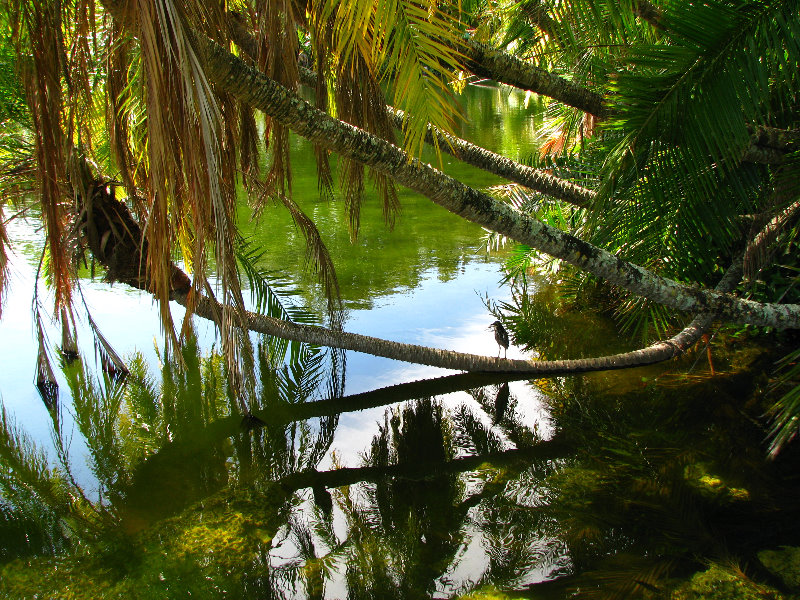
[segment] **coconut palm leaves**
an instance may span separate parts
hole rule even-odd
[[[61,76],[65,61],[64,39],[62,33],[62,20],[65,16],[61,2],[34,2],[23,2],[12,14],[12,28],[16,32],[15,41],[19,55],[28,55],[31,59],[22,70],[22,75],[35,136],[35,149],[39,172],[40,196],[52,268],[56,308],[70,303],[71,288],[70,267],[64,242],[66,214],[65,200],[59,185],[64,181],[65,169],[65,141],[61,124],[65,121]]]
[[[617,136],[605,164],[605,199],[614,196],[614,202],[600,203],[604,232],[619,236],[623,228],[638,232],[622,243],[634,252],[634,260],[640,256],[679,257],[675,271],[681,270],[686,278],[706,278],[720,256],[728,255],[745,231],[741,216],[774,204],[770,175],[764,167],[741,163],[750,146],[752,129],[758,125],[794,126],[792,113],[775,101],[795,97],[799,90],[793,72],[800,55],[795,2],[712,2],[703,4],[671,3],[661,18],[662,36],[658,43],[633,45],[611,87],[616,116],[605,127]]]
[[[351,1],[325,0],[312,3],[313,10],[310,25],[314,40],[318,73],[317,106],[327,107],[329,89],[333,103],[331,107],[337,117],[393,142],[394,136],[382,86],[393,96],[392,103],[407,110],[401,126],[404,134],[403,146],[411,158],[421,154],[429,124],[446,131],[452,130],[456,113],[454,98],[448,86],[462,68],[462,58],[455,49],[458,38],[458,25],[449,15],[451,8],[448,3],[421,4],[394,0]],[[363,164],[345,158],[340,167],[344,197],[350,218],[351,235],[357,235],[363,186]],[[382,202],[387,223],[391,224],[399,206],[393,183],[384,174],[372,173]]]
[[[209,292],[207,276],[213,254],[221,294],[218,321],[232,374],[253,361],[244,331],[245,319],[235,256],[237,163],[250,181],[257,170],[256,120],[252,111],[211,86],[189,30],[193,28],[228,46],[228,28],[234,17],[220,4],[203,5],[173,1],[110,3],[115,19],[103,18],[104,9],[93,2],[45,3],[33,0],[8,8],[17,51],[25,76],[27,101],[36,134],[41,191],[57,307],[69,306],[72,277],[67,222],[71,201],[79,205],[90,190],[69,164],[77,150],[100,162],[101,170],[117,169],[128,198],[140,218],[147,246],[142,265],[150,289],[161,301],[161,318],[170,346],[178,343],[166,302],[173,287],[172,257],[177,248],[194,276],[194,291]],[[415,103],[415,116],[406,119],[407,145],[419,153],[428,121],[442,128],[452,123],[451,96],[447,88],[448,74],[456,71],[458,56],[452,48],[456,31],[443,9],[406,3],[300,5],[278,1],[267,8],[241,4],[237,19],[252,31],[252,43],[242,43],[258,69],[293,90],[298,83],[298,28],[315,35],[316,61],[323,85],[332,82],[334,106],[343,117],[391,139],[392,133],[380,82],[397,82],[395,96]],[[306,234],[311,256],[333,298],[337,293],[332,265],[313,225],[292,200],[287,130],[267,117],[263,131],[272,164],[257,191],[281,199]],[[363,167],[352,162],[343,166],[344,189],[354,235],[358,228],[358,209],[361,199]],[[375,178],[390,222],[397,209],[397,195],[385,175]],[[343,17],[357,13],[356,28]],[[189,315],[194,307],[191,295],[188,299]],[[99,116],[105,104],[105,124]]]
[[[456,114],[448,84],[462,68],[462,58],[455,48],[458,37],[456,22],[448,15],[452,9],[447,3],[419,3],[394,0],[376,0],[372,2],[349,2],[330,0],[319,4],[317,10],[322,17],[333,19],[332,51],[343,65],[354,64],[353,56],[358,55],[375,78],[390,81],[393,89],[393,104],[405,110],[407,115],[404,124],[405,139],[404,146],[410,156],[420,156],[428,123],[446,131],[451,129]]]

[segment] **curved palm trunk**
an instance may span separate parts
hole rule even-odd
[[[588,207],[596,197],[596,192],[554,176],[542,170],[526,166],[457,137],[435,129],[429,125],[424,140],[461,161],[536,191],[579,207]],[[402,128],[404,113],[398,109],[390,108],[389,114],[398,130]]]
[[[698,316],[678,335],[640,350],[597,358],[545,361],[503,359],[396,342],[373,337],[315,326],[297,324],[246,311],[246,325],[252,331],[301,342],[356,351],[402,361],[470,372],[520,374],[534,376],[557,375],[628,368],[661,362],[677,356],[697,341],[713,319],[713,315],[706,314]],[[88,180],[74,183],[86,192],[74,194],[84,204],[83,217],[79,224],[90,249],[98,260],[108,268],[109,277],[152,293],[153,287],[142,267],[146,262],[148,247],[143,238],[141,229],[125,205],[114,197],[103,182],[91,179],[91,174],[87,167],[82,174]],[[219,323],[225,309],[213,299],[194,293],[188,275],[172,264],[171,296],[184,306],[192,305],[196,315]],[[731,290],[739,280],[742,269],[738,266],[729,270],[717,286],[719,291]]]
[[[384,140],[338,120],[315,108],[291,92],[204,36],[190,32],[209,79],[223,90],[269,115],[298,134],[330,150],[363,163],[420,193],[455,214],[576,266],[636,294],[678,310],[697,313],[716,313],[721,317],[735,322],[780,328],[800,328],[800,306],[756,303],[713,291],[697,289],[657,275],[639,266],[627,262],[604,250],[519,212],[417,160],[412,160],[400,149]],[[123,3],[118,0],[105,0],[113,15],[124,20]]]
[[[488,45],[469,40],[465,40],[459,49],[468,60],[467,66],[474,74],[555,99],[560,102],[601,118],[606,117],[609,112],[603,101],[603,95],[581,85],[577,84],[537,67],[512,55]]]
[[[528,374],[532,376],[561,375],[630,368],[663,362],[679,355],[694,344],[711,324],[714,318],[714,314],[703,314],[698,316],[676,336],[639,350],[596,358],[542,361],[496,358],[391,341],[364,335],[332,330],[321,327],[291,323],[256,313],[248,313],[248,326],[250,330],[282,338],[318,345],[351,350],[407,362],[470,372]],[[196,300],[195,314],[213,320],[221,313],[221,308],[211,299],[203,297]],[[741,269],[739,265],[728,271],[718,285],[718,289],[725,291],[733,288],[740,281]],[[177,292],[172,295],[179,303],[186,304],[188,293]]]
[[[207,39],[196,38],[204,56],[209,78],[228,93],[268,114],[300,135],[330,150],[363,163],[420,193],[457,215],[565,261],[639,295],[679,310],[690,312],[717,312],[723,318],[742,323],[780,328],[800,328],[800,306],[762,304],[707,290],[700,290],[654,274],[639,266],[627,262],[604,250],[519,212],[417,160],[412,160],[400,149],[386,141],[336,119],[318,110],[275,82]]]

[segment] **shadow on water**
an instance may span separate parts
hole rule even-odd
[[[107,597],[426,598],[430,597],[655,598],[751,597],[692,594],[692,584],[713,565],[714,581],[776,597],[788,586],[769,567],[767,550],[797,543],[797,450],[765,463],[762,428],[751,403],[760,382],[748,370],[682,380],[681,385],[654,384],[639,372],[554,379],[537,383],[547,392],[556,433],[543,435],[522,413],[507,376],[463,374],[397,385],[355,395],[324,398],[338,364],[326,351],[304,346],[287,362],[277,360],[267,339],[259,346],[258,401],[251,419],[243,419],[229,389],[220,356],[202,356],[192,343],[184,351],[185,370],[165,358],[159,380],[136,358],[124,382],[93,374],[78,360],[62,367],[73,398],[76,426],[88,449],[92,483],[77,481],[70,445],[57,412],[53,412],[54,465],[25,437],[23,429],[2,413],[0,553],[4,562],[0,588],[6,597]],[[359,466],[343,468],[332,450],[339,414],[387,405]],[[454,390],[468,391],[470,401],[454,405],[441,400]]]

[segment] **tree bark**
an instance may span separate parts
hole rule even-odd
[[[391,144],[319,111],[292,93],[209,40],[197,38],[203,55],[209,78],[219,86],[239,99],[261,110],[300,135],[333,151],[363,163],[387,175],[396,181],[426,196],[436,203],[457,215],[565,261],[632,292],[676,309],[691,312],[718,312],[721,317],[742,323],[780,328],[800,328],[800,306],[760,304],[711,291],[694,288],[659,276],[575,237],[519,212],[417,160],[410,160],[404,152]]]
[[[604,103],[603,95],[587,88],[532,65],[516,57],[488,45],[469,40],[465,40],[459,49],[468,60],[467,66],[474,74],[553,98],[564,104],[574,107],[603,119],[608,115],[608,110]]]
[[[694,313],[718,313],[721,318],[741,323],[779,328],[800,328],[800,306],[765,304],[740,299],[730,295],[696,288],[662,277],[510,207],[479,191],[473,189],[416,159],[412,160],[399,148],[377,137],[323,113],[206,37],[192,31],[194,42],[210,80],[238,99],[264,112],[296,133],[330,150],[363,163],[422,194],[454,214],[576,266],[636,294],[678,310]],[[113,16],[122,16],[119,1],[105,0]]]
[[[713,315],[699,315],[678,335],[640,350],[597,358],[545,361],[502,359],[402,343],[315,326],[295,324],[252,312],[246,312],[247,327],[252,331],[287,339],[318,345],[357,351],[402,361],[462,371],[537,376],[570,374],[594,371],[629,368],[662,362],[678,355],[694,344],[713,319]],[[142,230],[123,202],[116,199],[102,180],[96,179],[87,165],[79,172],[84,181],[73,181],[75,197],[83,202],[82,218],[78,225],[81,235],[96,258],[107,267],[109,277],[149,292],[153,289],[142,266],[146,264],[148,247],[142,235]],[[193,293],[190,278],[178,266],[172,265],[171,295],[173,299],[185,306],[192,304],[196,315],[217,322],[225,311],[215,300]],[[728,291],[738,283],[741,272],[741,263],[729,270],[717,286],[718,291]],[[363,398],[363,409],[371,401]],[[338,413],[343,407],[335,404]],[[311,409],[317,412],[322,405]]]
[[[480,147],[460,138],[435,129],[429,125],[426,135],[426,142],[437,147],[461,161],[541,193],[566,202],[575,206],[587,208],[596,197],[596,192],[556,177],[542,170],[526,166]],[[403,111],[390,107],[390,114],[396,128],[402,128]]]
[[[321,327],[291,323],[260,314],[248,313],[248,326],[252,331],[311,344],[352,350],[402,361],[468,372],[529,374],[533,376],[561,375],[630,368],[663,362],[679,355],[699,340],[703,332],[711,325],[715,315],[707,313],[695,317],[687,327],[670,339],[658,342],[644,349],[596,358],[545,361],[502,359],[396,342],[364,335],[332,330]],[[196,300],[195,314],[213,320],[222,312],[212,299],[203,297]],[[716,288],[721,291],[727,291],[736,286],[741,276],[741,261],[727,272]],[[173,296],[179,303],[186,304],[187,292],[176,291]]]

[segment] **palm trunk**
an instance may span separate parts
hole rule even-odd
[[[562,103],[579,109],[602,119],[608,115],[608,110],[604,105],[602,95],[586,87],[572,82],[528,63],[512,55],[487,45],[466,39],[460,49],[467,59],[467,66],[474,74],[552,98]]]
[[[356,351],[397,360],[461,371],[535,376],[572,374],[585,372],[629,368],[662,362],[678,355],[695,343],[712,321],[713,315],[707,314],[698,316],[679,334],[668,340],[658,342],[644,349],[597,358],[545,361],[502,359],[402,343],[315,326],[295,324],[252,312],[246,312],[246,324],[251,331],[312,344]],[[95,180],[87,164],[80,172],[85,181],[74,181],[76,198],[84,204],[84,217],[80,224],[93,255],[108,269],[109,277],[149,292],[154,289],[141,265],[146,264],[148,247],[142,236],[142,231],[124,204],[109,193],[103,181]],[[171,295],[173,299],[185,306],[192,304],[196,315],[218,322],[224,310],[215,300],[194,294],[189,277],[178,266],[172,265]],[[738,284],[741,268],[731,268],[716,288],[720,291],[728,291]],[[365,406],[374,400],[362,399]],[[326,410],[321,403],[315,410]]]
[[[800,328],[800,306],[765,304],[740,299],[713,291],[697,289],[657,275],[578,238],[523,214],[415,159],[411,160],[402,150],[384,140],[336,119],[317,109],[206,37],[193,32],[192,37],[209,79],[234,97],[264,112],[296,133],[323,147],[367,165],[425,196],[454,214],[576,266],[640,296],[676,309],[692,313],[716,313],[722,318],[736,322],[779,328]],[[120,0],[107,0],[106,4],[114,16],[124,17]]]
[[[556,177],[542,170],[526,166],[480,147],[460,138],[435,129],[429,125],[426,135],[426,142],[437,147],[461,161],[541,193],[566,202],[575,206],[587,208],[596,197],[596,192]],[[401,129],[404,115],[403,111],[391,108],[389,113],[395,126]]]
[[[637,265],[631,264],[604,250],[519,212],[415,159],[411,160],[402,150],[383,140],[325,114],[209,40],[197,37],[197,44],[201,48],[209,78],[228,93],[264,112],[305,138],[339,154],[363,163],[422,194],[454,214],[567,262],[639,295],[673,308],[689,312],[716,312],[723,318],[737,322],[780,328],[800,328],[800,306],[762,304],[707,290],[701,290],[658,276]]]

